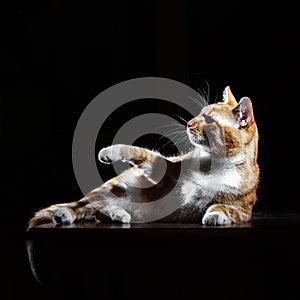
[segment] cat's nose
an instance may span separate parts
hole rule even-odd
[[[187,126],[189,128],[194,127],[195,126],[195,122],[192,118],[192,120],[188,121]]]
[[[189,128],[193,127],[193,122],[191,121],[190,120],[187,124],[188,129]]]

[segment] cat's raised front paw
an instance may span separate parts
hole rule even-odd
[[[120,155],[120,150],[122,147],[122,145],[114,145],[101,149],[98,155],[98,157],[99,161],[103,163],[110,164],[117,161],[122,159]]]
[[[212,211],[214,212],[206,212],[202,220],[202,224],[205,225],[214,225],[212,226],[221,225],[226,225],[231,223],[231,221],[227,216],[225,213],[216,211]]]

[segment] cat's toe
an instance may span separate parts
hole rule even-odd
[[[226,225],[231,223],[231,221],[224,212],[209,212],[205,214],[202,220],[202,224],[205,225],[213,226],[222,225]]]
[[[63,208],[58,208],[58,209],[54,211],[52,216],[53,220],[56,224],[70,224],[74,222],[75,218],[74,214],[70,209],[62,207]]]

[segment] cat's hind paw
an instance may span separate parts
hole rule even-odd
[[[43,209],[35,213],[34,217],[29,220],[27,230],[28,230],[39,225],[51,222],[53,222],[56,224],[70,224],[74,222],[76,218],[74,214],[69,208],[65,207],[58,207],[55,205],[53,205],[48,208],[44,209]]]
[[[54,222],[57,224],[70,224],[74,222],[75,220],[75,216],[73,212],[68,208],[64,207],[60,207],[53,211],[52,217]]]

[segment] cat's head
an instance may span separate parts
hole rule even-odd
[[[252,101],[247,97],[241,98],[239,102],[237,102],[231,91],[229,85],[224,89],[222,101],[208,105],[203,108],[198,116],[190,120],[187,124],[187,130],[189,138],[192,144],[199,147],[208,152],[228,156],[234,155],[241,151],[245,147],[254,139],[258,138],[257,130],[253,112]]]

